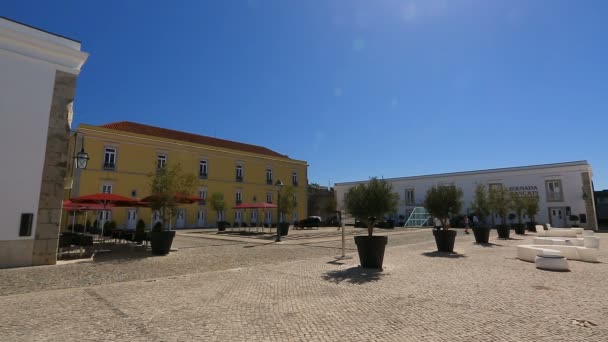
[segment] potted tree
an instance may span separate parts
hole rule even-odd
[[[463,195],[462,190],[453,185],[432,186],[427,192],[424,202],[424,206],[429,213],[440,220],[443,229],[434,229],[433,231],[438,251],[443,252],[453,252],[456,234],[458,233],[454,230],[449,230],[450,215],[457,214],[461,211],[462,205],[462,199]]]
[[[149,205],[151,209],[159,213],[161,221],[153,227],[150,238],[152,253],[158,255],[165,255],[169,253],[175,233],[175,231],[170,230],[171,219],[177,214],[178,200],[179,196],[189,196],[193,191],[198,179],[192,174],[184,174],[181,170],[180,163],[159,168],[153,173],[149,175],[151,179],[150,186],[151,195]]]
[[[139,219],[137,223],[134,237],[134,241],[137,243],[141,244],[144,240],[146,237],[145,226],[146,228],[145,222],[141,219]]]
[[[472,229],[474,233],[475,239],[477,243],[488,243],[489,241],[490,227],[484,224],[486,218],[490,213],[488,198],[486,187],[482,184],[477,184],[475,190],[475,194],[471,206],[479,220],[479,224],[473,225]]]
[[[527,224],[528,226],[528,230],[535,232],[536,228],[535,216],[539,211],[539,198],[536,196],[526,196],[523,201],[525,209],[524,210],[526,214],[530,220]]]
[[[296,206],[296,202],[295,193],[293,186],[287,185],[282,188],[281,193],[279,206],[280,212],[284,218],[287,217],[291,217],[291,215]],[[287,235],[289,230],[289,225],[290,220],[286,219],[282,219],[284,220],[278,224],[278,228],[281,236]]]
[[[525,209],[525,202],[524,197],[517,192],[510,192],[510,207],[512,211],[514,211],[513,215],[518,218],[518,223],[514,224],[513,225],[516,234],[520,234],[521,235],[525,234],[525,226],[522,222],[522,217],[524,213]]]
[[[501,186],[499,187],[491,188],[489,192],[489,199],[490,209],[492,213],[498,216],[501,220],[501,224],[496,226],[498,237],[502,239],[508,239],[510,234],[510,229],[507,223],[507,216],[508,210],[510,206],[510,201],[509,192],[506,187]]]
[[[366,184],[361,184],[348,190],[349,191],[345,194],[344,203],[346,211],[353,216],[359,218],[363,217],[368,218],[368,236],[354,236],[362,268],[370,268],[381,269],[382,267],[385,248],[388,240],[388,236],[373,236],[374,223],[377,217],[382,217],[385,213],[393,212],[397,209],[399,198],[398,194],[392,192],[392,187],[387,181],[378,179],[374,177]]]
[[[216,222],[218,230],[218,232],[222,232],[226,230],[227,222],[223,220],[219,220],[221,213],[226,210],[226,205],[223,194],[219,192],[216,192],[211,195],[209,203],[212,209],[216,212],[216,216],[217,220]]]

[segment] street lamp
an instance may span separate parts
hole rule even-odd
[[[84,147],[82,147],[81,151],[78,153],[77,154],[75,158],[76,162],[76,168],[81,169],[86,169],[87,164],[89,159],[90,159],[88,153],[87,154],[84,150]]]
[[[278,193],[277,200],[277,235],[275,241],[276,242],[281,242],[280,221],[280,216],[281,218],[280,211],[280,198],[281,190],[284,184],[283,183],[279,178],[275,184],[275,185],[277,189],[277,195]]]

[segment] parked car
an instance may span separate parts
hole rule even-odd
[[[295,225],[294,224],[294,229],[298,229],[311,228],[316,227],[317,229],[321,225],[322,219],[318,216],[309,216],[308,218],[301,220]]]

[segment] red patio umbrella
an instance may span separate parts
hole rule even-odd
[[[205,199],[195,196],[180,194],[177,193],[172,195],[176,203],[181,204],[192,204],[203,200]],[[158,198],[162,196],[167,196],[164,194],[155,194],[146,197],[140,200],[138,204],[141,206],[149,206],[149,203]]]
[[[132,207],[136,206],[139,200],[135,198],[129,198],[127,197],[109,193],[98,193],[96,194],[86,195],[73,198],[70,199],[70,201],[76,204],[91,204],[101,206],[95,209],[97,210],[106,210],[112,207]],[[103,225],[101,228],[102,236],[103,234]]]
[[[262,209],[277,208],[276,204],[261,202],[263,203],[242,203],[237,205],[232,208],[234,209]]]

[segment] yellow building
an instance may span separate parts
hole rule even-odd
[[[70,145],[70,153],[75,154],[84,147],[90,158],[86,170],[69,167],[73,175],[66,183],[66,198],[103,192],[109,192],[128,197],[141,198],[150,195],[150,174],[157,168],[171,163],[180,163],[183,172],[190,172],[199,178],[199,184],[192,194],[206,199],[214,193],[222,193],[228,210],[222,213],[216,213],[205,200],[195,204],[181,206],[173,224],[175,228],[213,227],[218,220],[251,224],[276,223],[276,209],[266,211],[238,210],[232,209],[236,204],[262,202],[277,203],[277,190],[274,185],[279,178],[287,186],[293,186],[297,204],[293,213],[284,219],[291,221],[304,218],[307,212],[307,165],[305,161],[295,160],[264,147],[128,122],[119,122],[98,126],[81,124],[73,134]],[[135,228],[137,221],[141,218],[149,228],[159,219],[149,208],[114,208],[110,211],[89,214],[91,224],[96,219],[101,222],[114,219],[118,228]],[[78,222],[84,223],[81,214]]]

